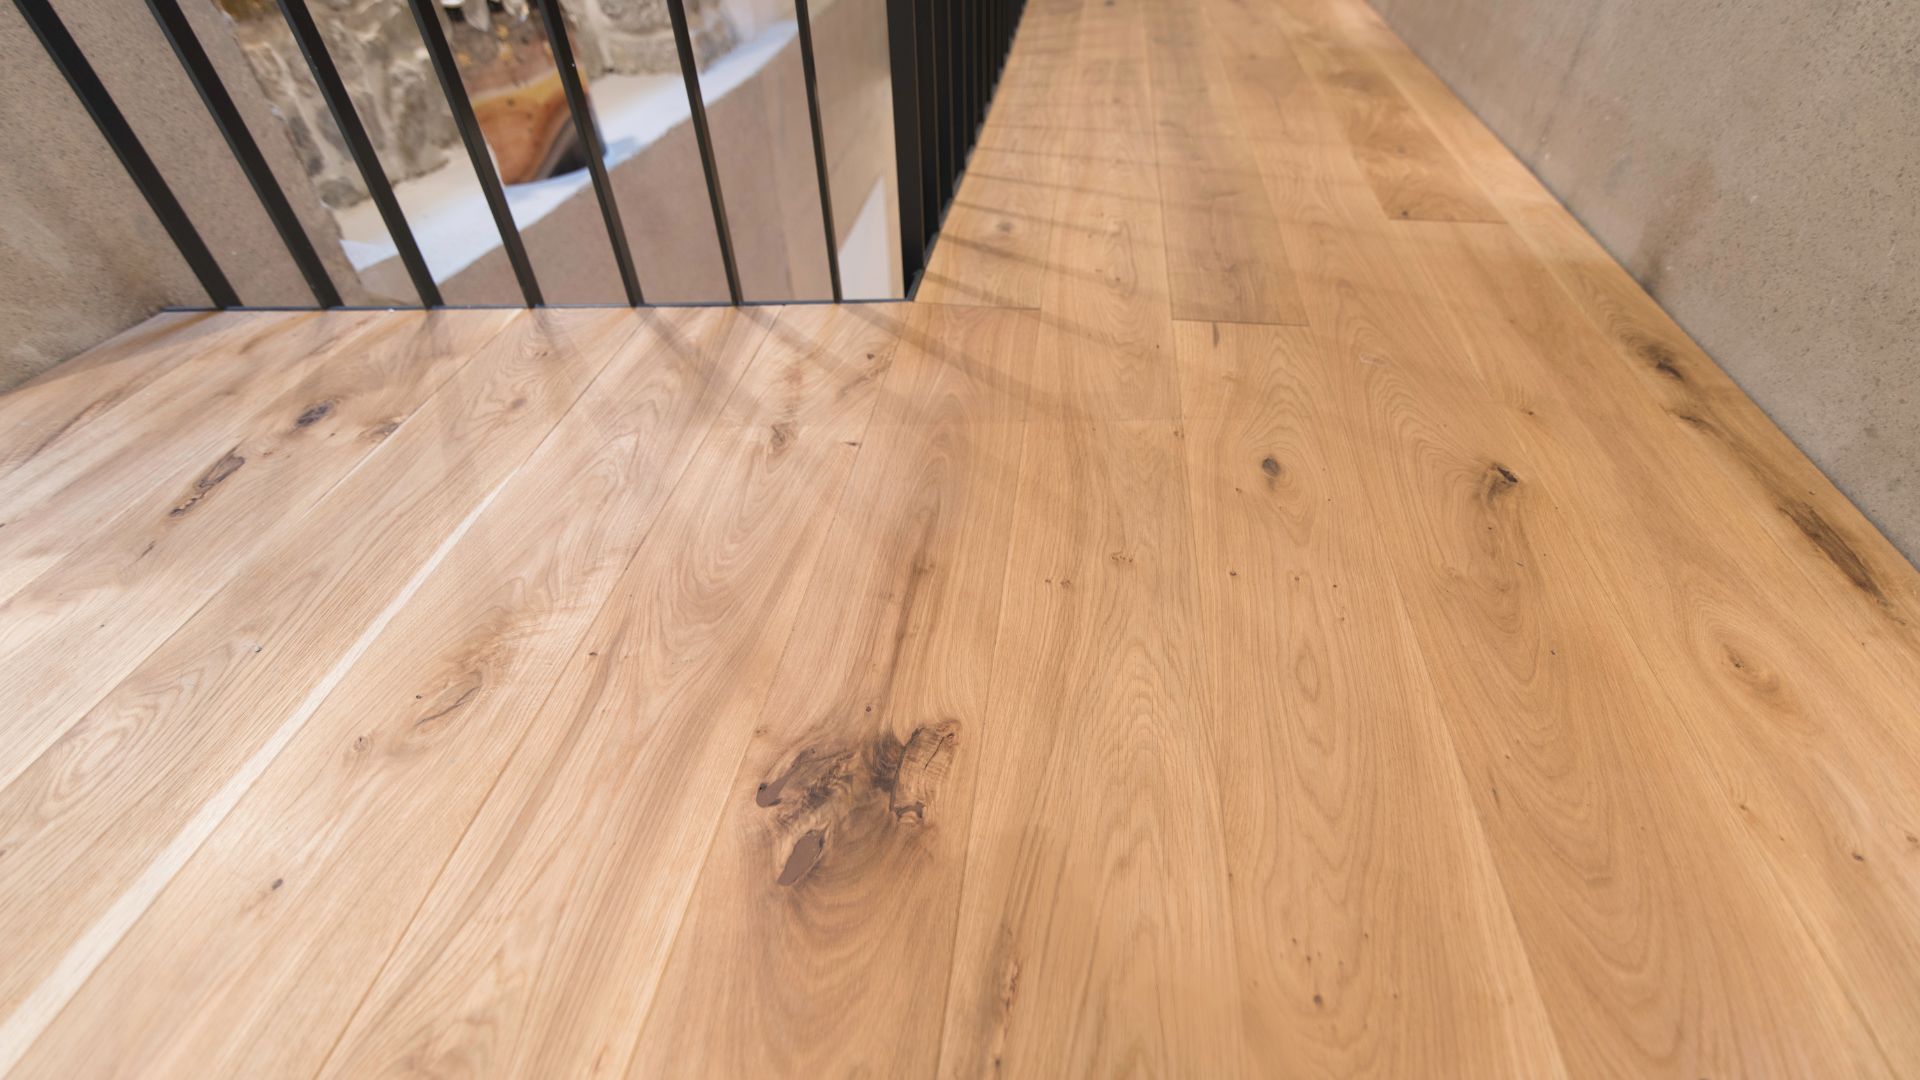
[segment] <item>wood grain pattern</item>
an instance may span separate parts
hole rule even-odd
[[[775,680],[743,758],[629,1073],[662,1076],[694,1067],[718,1075],[926,1075],[936,1064],[976,762],[1000,718],[989,709],[988,695],[1024,426],[1011,420],[1003,383],[1032,351],[1036,322],[1025,313],[922,306],[879,387],[880,400]]]
[[[1369,227],[1359,205],[1347,230],[1301,228],[1306,302],[1343,379],[1332,393],[1378,441],[1364,456],[1370,504],[1392,512],[1384,527],[1407,542],[1393,551],[1401,594],[1436,688],[1562,1053],[1574,1072],[1810,1070],[1822,1057],[1847,1061],[1847,1071],[1879,1072],[1874,1049],[1790,908],[1774,901],[1758,853],[1730,816],[1701,796],[1712,784],[1710,769],[1613,606],[1618,580],[1583,590],[1557,586],[1562,579],[1596,580],[1587,529],[1576,525],[1574,483],[1522,440],[1518,429],[1540,419],[1490,399],[1437,306],[1427,302],[1384,218]],[[1771,991],[1795,979],[1795,1000],[1822,1004],[1799,1013]],[[1584,972],[1619,972],[1619,982],[1598,993]],[[1344,300],[1365,282],[1373,302],[1357,308]],[[1661,769],[1634,768],[1658,757]]]
[[[610,312],[552,311],[517,320],[486,345],[382,444],[381,451],[329,494],[301,529],[268,546],[201,610],[0,792],[0,848],[6,849],[8,872],[0,879],[0,933],[23,944],[0,977],[0,1003],[13,1008],[82,942],[99,934],[115,901],[137,885],[156,859],[227,798],[229,785],[299,717],[409,580],[523,462],[636,328],[636,319]],[[635,401],[712,398],[675,380]],[[42,889],[65,881],[64,904],[42,904]],[[462,313],[448,318],[494,325],[496,316]]]
[[[202,325],[182,342],[155,350],[142,364],[150,373],[115,364],[102,380],[107,400],[97,405],[76,405],[73,392],[89,382],[85,372],[67,380],[38,381],[18,391],[21,419],[8,425],[7,467],[0,475],[0,601],[12,596],[71,551],[74,531],[127,512],[129,501],[166,499],[163,485],[178,484],[183,470],[197,475],[231,448],[260,405],[306,372],[279,364],[263,379],[248,371],[242,356],[258,362],[257,343],[269,341],[323,355],[348,344],[356,332],[371,325],[361,314],[281,315]],[[173,433],[164,443],[145,436],[155,429]]]
[[[622,1075],[740,759],[752,731],[871,412],[898,327],[889,308],[795,307],[780,314],[733,397],[563,670],[557,673],[531,727],[327,1062],[325,1075],[458,1069],[528,1076]],[[441,1021],[453,1013],[470,1019],[451,1028]]]
[[[1503,220],[1469,173],[1452,156],[1393,81],[1373,63],[1368,54],[1338,35],[1317,27],[1291,38],[1298,61],[1315,79],[1344,128],[1348,144],[1386,215],[1398,219],[1495,222]],[[1303,5],[1309,0],[1288,0]]]
[[[1195,730],[1202,720],[1193,701],[1191,557],[1179,440],[1172,422],[1032,422],[1027,435],[989,710],[998,722],[981,747],[966,882],[962,892],[940,1069],[953,1075],[1166,1072],[1222,1073],[1247,1066],[1234,991],[1236,976],[1216,762]]]
[[[0,477],[59,439],[71,436],[194,354],[189,345],[204,335],[232,333],[245,326],[244,322],[208,318],[211,313],[164,312],[6,392],[7,427],[0,429]]]
[[[1172,4],[1152,9],[1147,20],[1147,45],[1172,318],[1179,319],[1303,325],[1305,315],[1288,266],[1286,251],[1221,58],[1212,45],[1208,21],[1200,8]]]
[[[428,395],[506,322],[503,312],[455,322],[428,316],[366,324],[366,331],[329,342],[302,375],[266,376],[270,391],[265,407],[235,409],[236,418],[205,428],[213,437],[184,469],[114,501],[126,509],[100,516],[105,527],[76,544],[68,539],[56,562],[0,604],[0,664],[14,672],[13,689],[21,698],[5,721],[6,749],[0,760],[0,782],[11,781],[34,757],[193,614],[265,540],[299,527],[303,514],[401,424]],[[18,536],[51,545],[81,530],[100,490],[118,493],[120,477],[85,487],[89,497],[59,501]],[[19,557],[38,563],[40,548],[29,546]],[[125,457],[147,458],[138,445],[129,445]]]
[[[1047,259],[1061,161],[1042,128],[1008,128],[990,143],[977,145],[945,221],[915,297],[922,302],[1020,308],[1038,308]]]
[[[164,316],[0,400],[0,1073],[31,1077],[1188,1076],[1916,1075],[1920,1062],[1920,576],[1359,0],[1033,0],[917,303],[736,309]]]
[[[1334,380],[1312,335],[1304,330],[1188,323],[1178,328],[1199,606],[1197,633],[1209,742],[1216,748],[1242,999],[1255,1060],[1322,1075],[1416,1075],[1435,1052],[1463,1075],[1558,1076],[1564,1069],[1462,777],[1455,768],[1451,734],[1401,602],[1356,462],[1362,450],[1346,432],[1351,415],[1332,407]],[[1417,958],[1394,942],[1444,939],[1461,948]],[[1450,880],[1442,896],[1425,894],[1421,882]]]
[[[559,428],[435,567],[188,862],[20,1063],[22,1075],[114,1074],[168,1068],[258,1076],[316,1071],[522,738],[530,718],[576,655],[583,633],[638,547],[675,477],[654,475],[655,456],[678,440],[702,437],[707,425],[655,427],[644,414],[628,414],[626,392],[646,380],[657,355],[641,355],[566,414]],[[696,362],[723,388],[732,384],[724,370],[751,352],[765,325],[741,341],[730,335]],[[81,1023],[95,994],[121,1017],[113,1039],[98,1039]],[[181,976],[163,987],[144,981],[140,971],[157,962]],[[706,317],[729,328],[771,317],[722,311]],[[360,984],[349,995],[337,992],[343,976]],[[599,506],[596,514],[576,514],[575,505]]]

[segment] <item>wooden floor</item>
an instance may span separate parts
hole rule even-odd
[[[1920,577],[1358,0],[1033,0],[988,124],[915,304],[701,310],[166,315],[0,400],[0,1065],[30,1077],[1354,1075],[1920,1075]]]

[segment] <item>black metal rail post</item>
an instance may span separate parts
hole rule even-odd
[[[525,301],[530,308],[543,305],[543,297],[485,139],[477,121],[458,66],[440,22],[437,0],[411,0],[410,8],[477,179]]]
[[[731,301],[738,306],[742,301],[742,291],[704,101],[683,0],[666,0],[686,90],[694,132],[709,194],[716,232]]]
[[[442,307],[443,299],[425,263],[407,221],[317,27],[304,0],[276,0],[295,39],[390,236],[424,307]]]
[[[534,0],[547,31],[549,43],[564,90],[576,135],[587,158],[587,165],[629,306],[643,306],[644,300],[615,195],[605,164],[605,148],[577,64],[559,0]]]
[[[837,235],[834,220],[817,79],[816,62],[807,0],[795,0],[797,29],[808,108],[824,235],[833,299],[836,303],[843,300],[843,294]]]
[[[146,0],[151,11],[253,189],[319,307],[336,308],[343,302],[310,240],[236,106],[176,0]]]
[[[916,19],[917,0],[887,0],[887,10],[898,211],[904,295],[911,296],[924,264],[923,156]]]
[[[15,0],[15,4],[130,176],[214,304],[222,309],[241,306],[239,297],[105,87],[47,0]]]
[[[985,123],[1024,10],[1025,0],[889,0],[888,11],[903,244],[909,296],[913,294]]]
[[[972,140],[974,103],[977,92],[977,76],[974,59],[978,46],[977,28],[973,17],[977,4],[974,0],[953,0],[960,26],[958,38],[959,51],[957,68],[961,77],[961,89],[956,103],[962,116],[962,147],[970,147]]]
[[[942,99],[948,157],[947,166],[942,172],[941,223],[957,188],[957,178],[964,165],[962,128],[964,84],[960,69],[961,50],[959,8],[962,0],[935,0],[942,14]]]

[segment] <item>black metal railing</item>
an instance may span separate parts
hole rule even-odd
[[[966,164],[1006,60],[1025,0],[886,0],[903,291],[912,296]],[[244,308],[242,299],[49,0],[13,1],[103,135],[216,308]],[[342,296],[177,0],[145,0],[152,14],[310,291],[316,308],[341,307]],[[275,0],[423,308],[446,306],[443,296],[306,1]],[[408,5],[526,306],[546,301],[441,21],[440,0],[394,0]],[[628,304],[646,303],[606,161],[606,151],[575,56],[561,0],[535,0]],[[740,276],[684,0],[666,0],[729,299],[743,304]],[[793,0],[832,299],[844,300],[809,0]]]
[[[1008,56],[1025,0],[986,0],[977,4],[944,0],[887,0],[903,271],[910,296],[917,285],[969,157]]]

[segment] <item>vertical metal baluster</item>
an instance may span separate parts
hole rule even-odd
[[[438,307],[444,303],[364,128],[304,0],[276,0],[286,20],[349,151],[416,290],[423,307]]]
[[[841,276],[819,97],[814,49],[807,0],[795,0],[796,19],[811,130],[824,234],[833,300],[837,303],[843,300]]]
[[[924,184],[926,189],[924,222],[926,242],[930,254],[932,237],[939,229],[949,145],[940,98],[941,74],[943,63],[939,42],[941,37],[939,0],[920,0],[920,17],[917,30],[921,55],[919,73],[925,159]]]
[[[916,19],[917,0],[887,0],[889,51],[903,291],[903,297],[911,297],[924,262],[923,157]]]
[[[976,41],[974,65],[978,90],[975,101],[974,112],[976,127],[983,123],[991,91],[990,59],[992,46],[991,0],[970,0],[975,11]]]
[[[973,140],[973,124],[974,106],[977,96],[977,76],[973,62],[977,47],[977,31],[972,17],[975,6],[974,0],[953,0],[961,23],[959,68],[962,85],[959,101],[962,111],[963,123],[961,128],[962,150],[960,157],[963,166],[969,154]]]
[[[605,147],[580,74],[559,0],[534,0],[547,31],[549,43],[564,90],[576,135],[587,158],[587,165],[624,291],[631,306],[642,306],[645,302],[612,186],[605,164]]]
[[[742,301],[742,291],[715,157],[683,0],[666,0],[669,12],[689,104],[691,118],[708,189],[713,217],[731,301],[738,306]]]
[[[176,0],[147,0],[148,6],[248,180],[319,307],[338,308],[343,302],[278,182]]]
[[[465,89],[463,80],[439,20],[438,0],[411,0],[410,8],[498,232],[504,249],[528,307],[542,306],[543,298],[486,142]]]
[[[15,0],[15,4],[130,176],[215,306],[223,309],[241,306],[239,297],[80,48],[47,0]]]
[[[964,166],[963,99],[964,85],[960,61],[963,55],[962,24],[960,17],[960,0],[942,0],[945,18],[944,59],[944,84],[942,90],[942,105],[946,118],[949,147],[948,166],[944,175],[945,184],[941,202],[941,218],[943,222],[958,185],[958,179]]]

